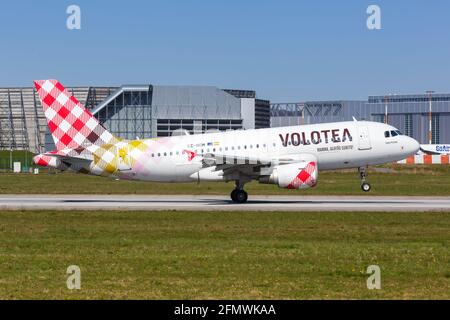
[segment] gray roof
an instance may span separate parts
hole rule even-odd
[[[226,106],[236,105],[239,101],[239,99],[228,93],[216,87],[210,86],[154,86],[153,89],[152,105],[161,106],[205,106],[209,107]]]
[[[108,97],[92,111],[93,115],[97,113],[123,92],[132,91],[148,91],[152,87],[152,97],[151,104],[153,117],[160,118],[192,118],[193,116],[219,119],[236,118],[241,118],[241,104],[240,99],[229,93],[223,90],[213,86],[173,86],[157,85],[153,86],[149,85],[123,85]]]

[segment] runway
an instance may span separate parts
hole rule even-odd
[[[199,195],[195,196],[181,195],[0,195],[0,210],[142,210],[158,210],[217,211],[295,211],[299,212],[306,211],[352,211],[356,212],[369,211],[383,212],[387,211],[404,212],[420,212],[443,211],[450,212],[450,198],[446,197],[388,197],[366,196],[260,196],[250,195],[248,203],[244,204],[235,204],[226,196]]]

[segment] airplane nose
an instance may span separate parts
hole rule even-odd
[[[406,144],[406,152],[407,150],[409,154],[414,154],[418,152],[420,148],[420,145],[418,141],[410,137],[407,137],[408,140]]]

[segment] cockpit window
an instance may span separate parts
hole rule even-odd
[[[387,138],[399,136],[403,135],[400,130],[393,130],[389,131],[385,131],[384,134],[385,138]]]

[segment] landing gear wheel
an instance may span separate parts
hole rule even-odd
[[[361,187],[362,191],[367,192],[369,192],[371,189],[371,185],[369,183],[365,182],[364,181],[361,185]]]
[[[231,195],[230,195],[233,202],[237,202],[236,199],[236,191],[238,190],[234,189],[231,193]]]
[[[361,183],[361,187],[362,191],[367,192],[369,192],[371,189],[371,185],[366,181],[367,175],[367,167],[360,167],[358,170],[360,175]]]
[[[231,194],[231,199],[232,197],[233,202],[238,203],[243,203],[247,202],[248,196],[247,192],[243,190],[242,190],[234,189]]]

